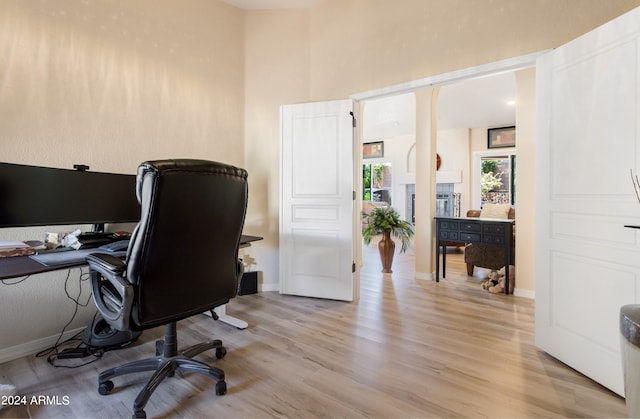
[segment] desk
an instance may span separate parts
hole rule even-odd
[[[242,248],[251,246],[251,242],[263,240],[263,237],[260,236],[244,235],[245,234],[241,235],[240,246]]]
[[[512,219],[496,219],[465,217],[434,217],[436,224],[436,282],[439,282],[440,243],[442,243],[442,277],[446,277],[446,241],[473,243],[503,247],[505,250],[505,294],[509,294],[509,267],[513,259],[513,247],[514,243],[513,232],[513,227],[516,221]]]
[[[78,266],[78,264],[74,264],[53,266],[46,266],[26,256],[15,256],[17,257],[0,258],[0,279],[7,279],[41,273],[58,270],[66,269]],[[85,265],[83,263],[79,265]]]
[[[0,280],[13,278],[53,271],[68,269],[74,267],[83,266],[87,263],[84,262],[74,263],[62,265],[50,266],[43,265],[27,256],[17,256],[15,257],[0,258]],[[242,248],[250,246],[252,242],[261,240],[264,238],[258,236],[244,235],[241,236],[240,246]],[[96,249],[96,253],[100,251]]]
[[[63,265],[50,266],[46,266],[26,256],[15,256],[17,257],[0,258],[0,280],[26,276],[36,274],[58,270],[63,270],[86,265],[86,262],[82,262]],[[226,305],[222,305],[214,310],[221,321],[241,329],[248,327],[247,323],[226,314]],[[261,240],[264,238],[257,236],[246,235],[242,234],[240,242],[240,247],[249,247],[252,242]]]
[[[248,327],[248,323],[242,320],[226,314],[226,304],[215,308],[214,311],[218,317],[218,321],[219,320],[230,325],[234,326],[239,329],[245,329]],[[240,247],[243,248],[251,246],[251,242],[256,241],[262,240],[263,238],[258,236],[254,236],[242,235],[241,240]]]

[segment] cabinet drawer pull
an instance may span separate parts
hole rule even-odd
[[[465,242],[479,242],[480,240],[480,234],[468,233],[461,233],[461,240]]]

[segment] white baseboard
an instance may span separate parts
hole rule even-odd
[[[25,343],[2,349],[0,349],[0,364],[6,362],[30,355],[49,348],[56,344],[60,335],[58,334],[52,336]],[[65,332],[60,339],[60,343],[66,340],[71,338],[81,332],[85,327],[75,329]]]
[[[260,291],[265,292],[275,291],[279,291],[279,284],[277,283],[261,283],[259,289],[260,287]]]
[[[435,272],[433,273],[429,273],[415,272],[414,276],[415,276],[416,279],[427,280],[435,280]]]
[[[526,298],[530,299],[535,300],[535,291],[527,290],[526,290],[515,288],[513,294],[514,296]]]

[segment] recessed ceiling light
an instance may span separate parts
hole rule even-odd
[[[507,100],[507,105],[512,106],[516,105],[516,101],[514,100],[509,100],[508,102]]]

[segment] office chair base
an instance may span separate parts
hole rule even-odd
[[[86,327],[81,336],[82,342],[88,347],[97,349],[101,349],[105,351],[123,348],[136,341],[142,333],[141,331],[120,331],[110,325],[102,316],[98,315],[90,325]]]
[[[178,353],[177,344],[176,327],[175,323],[166,324],[165,340],[156,342],[156,357],[143,360],[136,361],[104,371],[98,375],[98,392],[102,395],[107,395],[114,389],[112,378],[131,373],[150,371],[155,371],[143,389],[139,393],[133,404],[134,412],[133,418],[146,418],[144,408],[154,391],[165,378],[174,376],[176,371],[193,372],[208,376],[216,380],[215,390],[217,395],[224,395],[227,390],[224,371],[220,369],[191,358],[209,349],[216,349],[216,358],[221,360],[226,354],[226,350],[222,345],[222,341],[218,340],[197,344]]]

